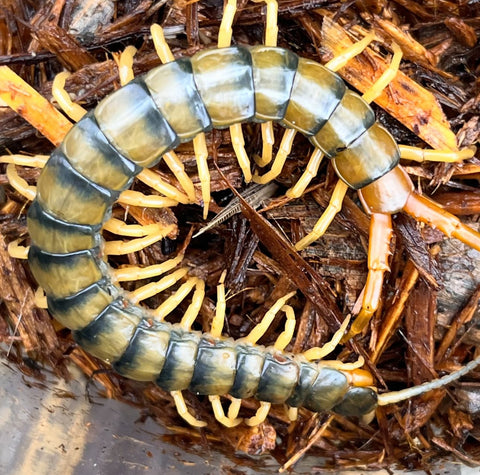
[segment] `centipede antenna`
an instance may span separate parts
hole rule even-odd
[[[262,205],[265,200],[272,197],[278,187],[275,183],[270,183],[266,185],[253,184],[246,189],[241,195],[244,200],[251,206],[256,209]],[[219,213],[205,226],[200,229],[197,233],[193,235],[193,239],[197,237],[227,220],[231,217],[241,212],[241,208],[240,199],[235,196],[225,208]]]
[[[480,365],[480,356],[471,361],[459,370],[435,380],[424,383],[413,387],[378,395],[378,405],[382,406],[397,403],[436,389],[439,389],[459,379],[470,372],[478,366]]]

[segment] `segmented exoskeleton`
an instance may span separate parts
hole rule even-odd
[[[342,168],[342,155],[349,164],[356,156],[362,161],[362,146],[346,147],[358,136],[362,144],[381,136],[386,142],[381,165],[370,173],[375,176],[391,169],[398,163],[397,147],[386,130],[375,124],[372,110],[359,96],[347,90],[341,78],[316,62],[303,59],[284,49],[261,46],[250,48],[234,47],[201,51],[191,58],[185,58],[160,66],[107,97],[94,110],[77,123],[47,163],[38,182],[37,195],[28,213],[28,226],[32,242],[28,261],[35,277],[47,294],[49,309],[55,318],[73,331],[76,341],[90,353],[111,363],[120,374],[139,380],[153,381],[168,391],[188,389],[199,394],[230,394],[238,399],[253,396],[262,401],[306,407],[314,411],[329,409],[356,416],[368,413],[376,406],[377,395],[372,388],[352,386],[348,373],[261,348],[184,331],[172,324],[153,322],[147,310],[131,304],[111,280],[108,266],[102,259],[101,226],[109,217],[113,203],[141,169],[155,165],[164,153],[201,132],[239,122],[273,120],[298,129],[318,145],[326,128],[336,132],[339,142],[329,142],[329,154],[340,144],[346,150],[336,156],[337,168]],[[358,119],[357,129],[347,128],[340,118],[347,113],[354,114]]]
[[[387,254],[390,232],[390,214],[403,209],[419,219],[433,222],[448,234],[480,250],[480,235],[414,193],[410,179],[398,165],[400,154],[392,135],[375,121],[374,113],[366,101],[348,89],[338,75],[318,63],[278,47],[262,45],[252,47],[234,46],[200,51],[192,57],[169,62],[132,81],[106,98],[75,125],[49,159],[39,179],[36,197],[28,212],[28,227],[32,243],[29,253],[29,261],[33,274],[47,295],[48,307],[55,318],[73,331],[75,340],[90,353],[110,363],[122,375],[142,381],[155,381],[160,387],[173,392],[189,389],[197,394],[218,395],[229,394],[238,399],[252,396],[266,403],[284,403],[317,411],[332,409],[342,414],[360,416],[370,413],[378,403],[385,404],[443,385],[480,363],[480,357],[456,374],[401,394],[389,393],[377,396],[369,373],[308,361],[303,355],[293,356],[277,350],[190,331],[181,326],[157,321],[151,312],[133,303],[116,284],[110,268],[103,258],[102,226],[109,219],[113,203],[144,167],[152,167],[181,142],[189,141],[214,128],[224,128],[247,122],[275,122],[306,135],[319,154],[330,158],[344,188],[358,189],[365,207],[372,215],[371,248],[369,255],[369,277],[361,316],[353,333],[357,332],[376,308],[384,273],[388,265],[380,259]]]

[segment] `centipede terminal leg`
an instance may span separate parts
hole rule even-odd
[[[390,267],[388,261],[390,254],[390,243],[393,233],[391,218],[390,214],[374,213],[371,217],[369,236],[368,261],[368,273],[360,312],[355,319],[350,329],[342,341],[346,341],[362,331],[366,326],[378,307],[381,296],[383,283],[384,273],[389,271]]]

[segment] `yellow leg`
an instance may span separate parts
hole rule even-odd
[[[151,297],[169,288],[177,282],[182,278],[188,273],[188,268],[181,268],[168,275],[156,282],[152,282],[141,287],[129,293],[129,298],[133,303],[137,303],[141,301]]]
[[[278,19],[278,5],[277,0],[253,0],[259,2],[265,1],[267,8],[265,36],[265,46],[277,46],[278,30],[277,17]],[[262,157],[257,160],[257,164],[262,167],[270,163],[272,159],[272,152],[274,141],[273,125],[271,121],[261,124],[262,136],[262,141],[263,145],[262,150]]]
[[[36,187],[28,185],[26,181],[18,175],[18,173],[14,164],[10,163],[7,166],[6,172],[8,180],[11,186],[23,196],[32,202],[36,195]]]
[[[207,218],[210,201],[210,175],[207,163],[208,153],[206,145],[205,135],[201,133],[193,139],[193,143],[201,186],[203,203],[204,203],[204,219]],[[152,37],[157,54],[163,64],[174,61],[174,57],[165,39],[163,30],[158,24],[154,24],[151,28]],[[183,165],[178,165],[178,158],[174,168],[182,170],[180,177],[176,175],[187,194],[191,202],[195,202],[195,192],[190,179],[183,171]]]
[[[207,149],[205,136],[202,132],[193,139],[193,145],[202,192],[203,208],[203,218],[207,219],[211,199],[210,192],[210,174],[207,161],[208,157],[208,151]]]
[[[275,316],[278,312],[286,303],[297,292],[292,292],[277,300],[272,306],[265,314],[261,322],[255,326],[249,334],[245,337],[241,339],[242,342],[246,342],[254,344],[262,337],[271,324]]]
[[[183,165],[175,153],[172,151],[163,155],[163,159],[168,167],[172,172],[177,179],[187,195],[189,199],[192,203],[196,201],[195,191],[194,186],[190,178],[186,173]]]
[[[296,407],[290,407],[289,406],[287,415],[289,420],[292,421],[292,422],[297,420],[298,416],[298,408]]]
[[[129,46],[119,54],[113,56],[118,68],[120,84],[123,86],[129,82],[134,79],[133,66],[133,59],[136,52],[136,48],[132,46]]]
[[[48,307],[47,303],[47,299],[43,289],[40,287],[38,287],[34,295],[34,300],[36,307],[41,308],[47,309]]]
[[[226,270],[222,272],[217,289],[217,298],[216,311],[215,316],[212,322],[210,333],[214,338],[219,338],[222,334],[225,318],[226,303],[225,288],[224,283],[226,275]]]
[[[326,355],[330,354],[337,346],[340,342],[344,334],[350,320],[350,316],[347,316],[342,324],[339,329],[335,333],[330,341],[326,343],[321,347],[315,347],[308,350],[303,353],[303,355],[306,359],[310,361],[315,360],[319,360],[323,359]]]
[[[402,159],[413,160],[419,162],[432,161],[452,163],[459,162],[472,158],[476,152],[476,147],[472,146],[459,151],[445,150],[429,150],[403,145],[399,145],[400,152],[400,156]]]
[[[190,331],[193,324],[198,315],[205,297],[205,282],[201,279],[193,276],[190,280],[194,281],[195,289],[192,300],[183,317],[179,325],[184,328],[186,331]]]
[[[379,306],[383,285],[384,273],[390,270],[388,259],[390,252],[390,243],[393,233],[391,220],[391,216],[387,214],[377,213],[373,213],[371,217],[369,235],[368,262],[368,274],[363,297],[361,310],[355,319],[348,333],[342,338],[342,342],[347,341],[364,329]]]
[[[232,418],[226,416],[223,409],[219,395],[214,395],[209,397],[209,401],[210,400],[215,417],[220,423],[227,427],[231,428],[236,426],[240,424],[243,420],[242,418],[236,418],[230,419]]]
[[[249,426],[256,426],[264,422],[269,412],[271,407],[271,403],[260,401],[260,406],[255,415],[255,416],[245,420],[245,423]]]
[[[149,208],[164,208],[176,206],[179,203],[175,200],[161,196],[155,195],[145,195],[142,193],[132,190],[126,190],[121,193],[118,199],[118,202],[124,205],[130,205]]]
[[[207,423],[196,419],[188,410],[184,399],[181,391],[173,391],[169,394],[171,394],[173,398],[178,412],[181,417],[193,427],[206,427]]]
[[[380,77],[362,96],[364,100],[368,103],[373,102],[382,92],[388,85],[396,75],[398,71],[403,54],[401,49],[396,43],[392,43],[393,55],[391,62],[389,66]]]
[[[161,226],[157,223],[146,225],[127,224],[124,222],[116,218],[112,218],[104,224],[103,229],[118,235],[133,237],[141,237],[149,235],[158,232]]]
[[[341,210],[343,199],[349,187],[343,181],[339,180],[336,185],[329,204],[327,208],[315,225],[312,231],[294,245],[297,250],[302,250],[310,244],[320,238],[326,231],[336,215]]]
[[[8,249],[8,253],[12,258],[21,259],[27,259],[28,255],[29,247],[21,246],[19,245],[20,239],[18,239],[9,243],[8,246],[7,251]]]
[[[156,52],[158,56],[163,64],[173,61],[175,59],[165,39],[164,35],[163,30],[159,24],[153,24],[150,29]]]
[[[301,196],[313,178],[317,176],[318,170],[321,163],[323,157],[323,153],[316,147],[311,156],[303,174],[294,186],[287,190],[286,196],[290,198],[297,198]]]
[[[244,145],[245,145],[241,124],[235,124],[229,127],[231,137],[232,145],[234,149],[238,162],[243,172],[244,178],[247,183],[251,181],[252,177],[250,169],[250,161],[246,152]]]
[[[228,411],[228,417],[229,419],[233,419],[237,418],[239,411],[241,407],[241,399],[233,398],[232,397],[231,402]]]
[[[272,154],[273,146],[275,142],[273,126],[273,123],[270,121],[261,124],[262,140],[262,157],[255,156],[255,161],[258,166],[263,167],[267,165],[271,162],[272,158]]]
[[[372,32],[367,35],[361,40],[353,44],[349,47],[345,49],[342,53],[331,60],[324,65],[332,71],[337,71],[342,68],[353,58],[363,52],[368,45],[375,39],[375,34],[376,33]]]
[[[166,197],[174,200],[183,204],[191,203],[190,202],[189,198],[183,193],[173,186],[167,183],[161,178],[159,174],[152,170],[148,169],[144,169],[137,176],[138,179]]]
[[[274,344],[274,347],[276,350],[283,351],[290,342],[294,334],[296,321],[294,311],[292,307],[288,305],[284,305],[281,309],[285,312],[287,318],[284,331],[280,334]]]
[[[325,360],[321,362],[321,366],[331,367],[340,371],[352,371],[363,367],[365,363],[365,360],[363,356],[359,356],[357,361],[349,363],[344,363],[338,360]]]
[[[271,181],[277,177],[281,172],[288,156],[291,150],[293,142],[296,132],[294,129],[287,129],[284,133],[280,146],[279,150],[271,167],[270,171],[261,176],[259,176],[256,172],[253,178],[253,181],[260,184],[265,184]]]
[[[201,296],[202,284],[204,288],[204,284],[202,280],[194,277],[188,279],[185,283],[181,285],[179,289],[159,306],[153,312],[157,319],[162,320],[180,304],[195,286],[201,292],[196,292],[197,296],[193,295],[191,307],[193,304],[198,305],[198,299],[194,300],[199,296]],[[187,323],[183,317],[181,324],[186,327]]]
[[[6,155],[0,156],[0,163],[14,164],[16,165],[30,167],[43,168],[49,157],[48,155],[35,155],[31,156],[25,155],[14,154],[12,155]]]
[[[133,239],[129,241],[106,241],[104,245],[104,253],[107,255],[123,255],[139,251],[159,241],[169,234],[175,229],[175,225],[166,226],[158,224],[156,232],[153,232],[141,238]]]
[[[66,80],[71,74],[67,72],[61,72],[55,76],[52,86],[52,94],[54,98],[59,106],[67,116],[71,118],[73,121],[78,122],[87,112],[84,108],[77,104],[72,101],[69,95],[65,89],[65,84]]]
[[[225,416],[220,400],[219,396],[209,396],[216,419],[224,425],[228,427],[234,427],[241,423],[243,419],[237,418],[241,403],[241,399],[233,399],[229,407],[227,416]],[[211,327],[210,334],[215,338],[221,337],[223,327],[225,318],[226,301],[224,281],[226,276],[226,271],[223,271],[217,287],[217,299],[216,312]]]
[[[265,46],[277,46],[278,30],[277,17],[278,19],[278,4],[277,0],[253,0],[256,2],[265,2],[267,9],[266,21],[265,42]]]
[[[232,26],[237,7],[237,3],[236,0],[228,0],[224,10],[220,27],[218,35],[218,48],[227,47],[231,45],[232,31]]]
[[[127,266],[116,269],[112,269],[112,272],[117,282],[133,281],[150,278],[161,275],[173,269],[179,265],[183,259],[183,254],[179,254],[177,257],[168,260],[160,264],[157,264],[145,267],[131,266]]]

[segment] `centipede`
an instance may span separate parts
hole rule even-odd
[[[201,49],[191,56],[174,58],[158,24],[151,31],[163,64],[142,75],[128,80],[89,112],[60,97],[62,86],[57,86],[57,99],[66,113],[76,121],[45,163],[29,206],[27,220],[29,238],[28,263],[34,278],[45,293],[49,312],[60,324],[71,330],[75,342],[90,354],[111,365],[117,374],[134,380],[152,382],[172,394],[179,414],[194,428],[206,426],[187,409],[181,391],[209,397],[217,420],[228,428],[244,423],[255,426],[264,422],[272,404],[286,404],[293,421],[299,407],[316,413],[328,411],[348,417],[368,418],[380,406],[392,404],[447,385],[473,370],[480,362],[478,355],[460,370],[421,385],[392,392],[379,393],[370,372],[359,365],[324,359],[340,341],[347,342],[363,331],[380,304],[393,231],[391,215],[403,212],[480,251],[480,234],[418,192],[399,161],[407,155],[406,149],[398,146],[392,135],[377,120],[370,104],[389,81],[388,73],[363,96],[349,89],[336,71],[372,41],[371,35],[353,46],[348,52],[324,65],[277,46],[276,1],[267,0],[267,26],[263,45],[231,45],[231,28],[236,9],[235,1],[228,0],[219,33],[217,47]],[[210,200],[205,132],[228,129],[244,180],[265,184],[276,179],[289,155],[296,132],[302,134],[314,150],[302,177],[285,193],[289,199],[300,198],[318,170],[322,158],[328,160],[338,179],[329,204],[312,231],[293,245],[297,253],[321,238],[342,206],[343,197],[353,188],[370,218],[368,272],[361,309],[350,324],[346,318],[330,344],[294,355],[285,350],[291,336],[279,337],[273,346],[264,347],[257,343],[276,314],[281,311],[293,322],[292,292],[277,300],[254,330],[238,341],[222,335],[226,296],[222,277],[218,285],[217,312],[209,333],[191,330],[204,298],[204,283],[181,267],[174,271],[173,282],[186,278],[184,295],[194,289],[192,300],[180,323],[169,323],[165,318],[184,296],[181,290],[153,311],[139,303],[170,285],[164,280],[127,293],[118,283],[139,273],[144,277],[175,269],[182,259],[176,258],[156,272],[112,270],[105,256],[133,252],[165,237],[172,228],[150,225],[153,231],[129,235],[142,236],[128,245],[103,241],[102,230],[117,230],[121,225],[112,216],[113,203],[122,202],[150,206],[149,201],[127,191],[137,177],[154,184],[167,195],[160,206],[198,202],[193,187],[181,170],[176,174],[183,191],[170,188],[149,176],[149,170],[163,161],[176,165],[174,150],[181,144],[192,141],[198,165],[205,218]],[[264,152],[253,165],[245,149],[241,124],[261,124]],[[242,399],[254,398],[261,404],[255,415],[247,419],[238,417]],[[272,126],[286,129],[278,153],[272,158]],[[447,161],[473,157],[474,149],[448,153]],[[219,398],[228,395],[232,403],[226,416]],[[259,169],[271,164],[270,170],[261,176]],[[10,174],[13,185],[17,176],[11,167]],[[402,55],[394,44],[394,57]]]

